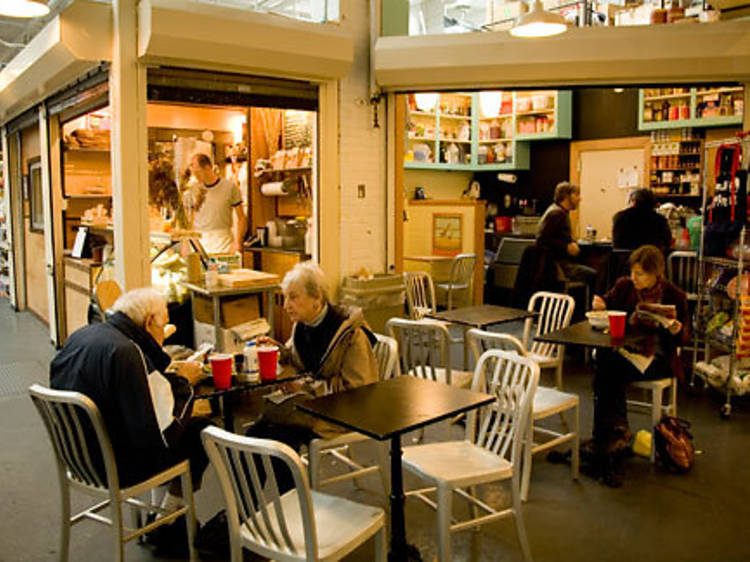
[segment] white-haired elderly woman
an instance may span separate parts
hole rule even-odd
[[[51,388],[81,392],[91,398],[100,410],[112,442],[121,485],[125,487],[145,479],[184,459],[189,458],[194,488],[198,488],[208,461],[200,440],[200,432],[209,422],[204,419],[190,417],[189,412],[175,410],[176,402],[170,391],[172,383],[195,383],[198,371],[192,364],[182,368],[179,375],[167,374],[167,368],[172,361],[162,348],[165,326],[168,321],[167,305],[164,297],[152,289],[144,288],[130,291],[121,295],[111,309],[106,322],[89,325],[74,332],[52,361],[50,367]],[[165,496],[163,506],[169,510],[182,503],[179,483],[175,481]],[[99,458],[100,471],[103,476],[104,470]]]
[[[284,345],[267,338],[260,338],[259,343],[271,342],[280,346],[282,363],[291,364],[296,370],[310,374],[309,378],[294,386],[294,390],[303,390],[317,396],[325,392],[336,392],[376,382],[379,376],[373,348],[377,340],[365,322],[361,310],[334,305],[330,302],[324,273],[319,266],[309,261],[298,264],[287,273],[282,283],[285,310],[293,322],[292,335]],[[260,420],[248,428],[246,435],[257,437],[272,438],[286,443],[299,451],[301,446],[316,437],[331,437],[344,432],[342,428],[321,421],[295,410],[291,404],[286,403],[279,409],[269,404]],[[292,488],[291,475],[276,469],[280,489]]]

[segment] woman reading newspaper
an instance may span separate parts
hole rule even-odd
[[[626,387],[631,381],[656,379],[674,376],[683,378],[683,369],[676,350],[688,340],[686,295],[682,290],[664,278],[664,260],[662,252],[654,245],[643,245],[630,255],[630,276],[618,279],[613,288],[602,297],[594,296],[592,306],[594,310],[620,310],[628,313],[627,331],[643,336],[633,348],[615,350],[598,350],[593,384],[594,394],[593,440],[585,445],[584,458],[590,461],[584,471],[610,486],[619,487],[623,482],[622,461],[633,437],[628,426],[626,407]]]

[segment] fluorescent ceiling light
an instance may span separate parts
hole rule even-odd
[[[540,0],[533,0],[530,4],[529,11],[518,18],[514,27],[510,30],[510,34],[517,37],[530,38],[551,36],[563,33],[567,30],[567,25],[563,16],[545,11]]]
[[[0,16],[20,18],[29,18],[40,17],[48,14],[50,10],[46,3],[40,0],[3,0],[0,3]]]

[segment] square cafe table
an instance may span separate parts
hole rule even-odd
[[[360,433],[380,441],[390,439],[391,471],[391,543],[389,562],[405,562],[409,559],[422,560],[414,547],[407,547],[405,528],[401,435],[463,412],[491,403],[495,398],[491,395],[474,392],[431,381],[409,376],[402,376],[346,391],[339,392],[299,404],[297,408],[311,415]]]
[[[565,328],[549,332],[546,334],[534,337],[538,341],[557,344],[572,345],[578,345],[586,347],[616,349],[624,346],[633,345],[641,342],[646,335],[640,334],[626,333],[624,338],[614,340],[608,332],[593,329],[588,321],[582,321]]]
[[[473,328],[484,329],[492,325],[511,322],[537,316],[538,313],[525,310],[493,305],[478,305],[425,314],[426,317],[462,326],[464,339],[464,368],[468,370],[468,350],[466,337],[469,329]]]

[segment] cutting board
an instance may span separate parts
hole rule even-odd
[[[278,275],[247,269],[237,269],[226,273],[219,274],[219,281],[221,286],[231,288],[240,288],[271,284],[280,282]]]

